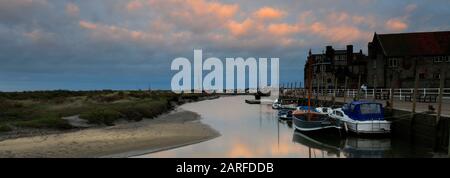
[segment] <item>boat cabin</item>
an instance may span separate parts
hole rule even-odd
[[[376,102],[364,101],[353,101],[353,102],[345,104],[342,108],[342,109],[347,116],[354,120],[361,121],[382,120],[384,120],[384,110],[382,104]]]

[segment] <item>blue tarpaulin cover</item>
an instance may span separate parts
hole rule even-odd
[[[380,120],[384,120],[384,110],[382,104],[376,102],[364,101],[354,101],[345,105],[344,104],[343,110],[351,119],[361,121]]]

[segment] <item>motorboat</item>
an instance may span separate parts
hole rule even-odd
[[[272,107],[274,109],[280,109],[281,107],[281,103],[279,99],[277,99],[273,102]]]
[[[330,118],[333,118],[341,121],[342,127],[347,131],[353,132],[357,134],[383,134],[390,133],[391,129],[391,122],[384,119],[384,110],[381,104],[376,102],[362,101],[353,101],[353,102],[346,104],[341,108],[335,109],[329,114],[328,114]]]
[[[318,107],[317,106],[316,111],[322,114],[327,114],[327,115],[331,113],[332,113],[333,109],[329,107]]]

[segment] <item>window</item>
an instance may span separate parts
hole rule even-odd
[[[343,113],[339,111],[337,111],[336,114],[337,116],[342,117],[343,117]]]
[[[390,58],[389,61],[389,67],[392,68],[397,68],[399,64],[399,58]]]
[[[337,55],[336,57],[336,61],[345,61],[346,59],[346,55]]]
[[[450,56],[447,56],[445,60],[445,62],[450,62]]]
[[[433,62],[435,63],[448,62],[449,58],[448,60],[448,56],[435,56],[437,57],[433,57]]]
[[[361,114],[380,114],[381,112],[381,108],[379,104],[363,104],[361,105],[360,106]]]
[[[316,59],[317,63],[322,63],[323,61],[323,56],[317,56]]]

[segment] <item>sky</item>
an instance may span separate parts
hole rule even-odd
[[[138,89],[170,89],[171,78],[177,72],[169,70],[172,60],[178,57],[184,57],[193,60],[193,49],[203,49],[204,57],[215,57],[222,58],[231,57],[280,58],[280,83],[299,81],[303,81],[303,68],[307,54],[310,49],[315,53],[321,53],[328,44],[343,50],[347,44],[352,44],[356,50],[362,49],[367,55],[367,44],[372,38],[374,33],[391,33],[450,30],[450,0],[410,0],[406,1],[378,0],[278,0],[247,0],[243,1],[231,0],[64,0],[0,0],[0,91],[47,90],[63,89],[76,90],[115,89],[119,90]]]

